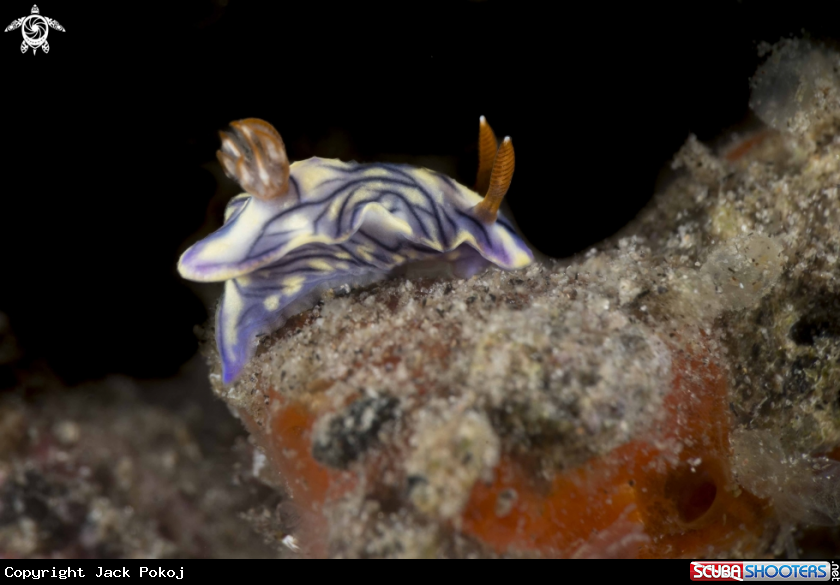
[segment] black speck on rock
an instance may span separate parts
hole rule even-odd
[[[378,441],[378,435],[384,424],[395,418],[399,401],[393,397],[369,397],[357,400],[338,413],[333,415],[329,419],[315,434],[312,453],[314,458],[325,465],[340,469],[345,469]]]
[[[813,381],[809,377],[808,370],[814,369],[817,364],[818,359],[808,356],[800,356],[795,359],[790,368],[790,373],[784,384],[784,391],[786,396],[799,398],[808,395],[813,391],[814,385]]]

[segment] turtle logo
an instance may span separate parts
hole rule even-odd
[[[50,27],[59,31],[64,32],[65,30],[57,21],[40,15],[37,5],[33,5],[30,15],[13,21],[3,32],[7,32],[22,27],[23,41],[20,48],[22,53],[25,53],[30,46],[33,51],[34,55],[39,47],[45,53],[49,53],[49,45],[47,42],[48,31]]]

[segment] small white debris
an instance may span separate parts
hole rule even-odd
[[[252,475],[255,477],[259,477],[259,475],[262,470],[266,465],[267,459],[264,453],[256,449],[254,452],[252,464]]]
[[[294,552],[299,552],[300,548],[297,543],[296,538],[292,535],[286,535],[281,541],[281,543]]]

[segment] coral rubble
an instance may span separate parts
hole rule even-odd
[[[274,542],[267,529],[279,526],[273,509],[283,498],[255,479],[259,467],[251,461],[253,448],[242,438],[235,422],[198,396],[205,394],[205,370],[195,360],[182,375],[169,381],[139,382],[119,376],[68,389],[41,365],[17,362],[20,355],[4,316],[0,312],[0,451],[0,558],[149,558],[275,557],[279,554],[250,529],[248,520]]]

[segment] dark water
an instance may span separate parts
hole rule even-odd
[[[832,22],[817,4],[798,2],[780,12],[759,1],[682,3],[654,9],[641,3],[614,2],[550,9],[550,4],[515,1],[392,2],[387,10],[366,3],[254,2],[196,0],[172,6],[158,3],[39,4],[42,14],[59,20],[67,32],[50,32],[50,54],[21,54],[19,30],[0,35],[0,61],[3,67],[3,175],[0,301],[26,351],[43,356],[69,382],[119,371],[134,376],[168,376],[196,351],[192,326],[206,320],[205,306],[175,274],[175,262],[187,239],[202,226],[218,184],[206,167],[218,147],[216,132],[231,120],[254,116],[269,120],[281,131],[292,160],[321,155],[368,161],[433,156],[462,183],[473,184],[478,116],[485,114],[499,134],[513,136],[518,168],[508,197],[512,213],[531,242],[548,256],[568,256],[613,233],[635,215],[652,194],[658,172],[691,131],[707,141],[746,118],[749,77],[759,61],[754,43],[806,30],[818,38],[831,33]],[[28,14],[29,4],[4,4],[1,15],[8,21]]]

